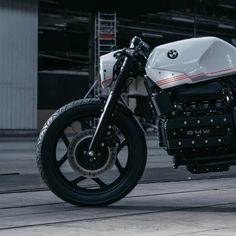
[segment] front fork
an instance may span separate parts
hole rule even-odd
[[[101,143],[102,138],[104,135],[110,119],[114,114],[117,103],[120,96],[124,87],[126,80],[129,76],[130,72],[130,68],[132,67],[133,63],[133,58],[131,57],[126,57],[121,68],[120,72],[118,76],[115,84],[112,90],[109,95],[102,113],[97,126],[93,137],[89,147],[89,153],[88,151],[89,156],[94,156],[100,143]]]

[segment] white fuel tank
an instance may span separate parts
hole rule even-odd
[[[234,74],[236,74],[236,48],[223,40],[215,37],[200,37],[177,41],[159,46],[153,49],[148,59],[146,66],[146,73],[160,88],[164,89],[186,84],[201,82],[207,80]]]

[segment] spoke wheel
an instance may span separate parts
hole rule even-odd
[[[55,114],[44,127],[39,138],[37,152],[37,160],[40,172],[44,180],[52,191],[58,196],[64,200],[76,205],[85,206],[98,206],[110,204],[120,199],[129,193],[135,187],[143,173],[146,161],[146,145],[140,129],[135,121],[132,117],[117,111],[114,123],[110,125],[110,130],[105,135],[95,156],[90,158],[87,153],[89,145],[101,113],[101,105],[99,101],[90,99],[86,102],[82,101],[67,105]]]

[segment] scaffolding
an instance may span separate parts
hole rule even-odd
[[[101,89],[101,83],[99,75],[99,71],[100,57],[101,56],[112,51],[116,48],[116,39],[117,25],[116,12],[110,13],[103,13],[99,11],[96,16],[95,19],[95,41],[94,39],[95,45],[95,56],[94,71],[95,76],[94,81],[94,96],[97,96],[108,92],[107,90]]]

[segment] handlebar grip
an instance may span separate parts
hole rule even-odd
[[[149,48],[148,44],[147,44],[143,41],[142,40],[142,39],[136,36],[134,36],[131,41],[130,44],[130,49],[134,49],[136,52],[137,53],[144,56],[144,57],[146,60],[149,54]]]
[[[134,48],[135,49],[138,45],[139,47],[140,42],[142,41],[139,37],[135,36],[134,36],[131,41],[130,44],[130,48]]]

